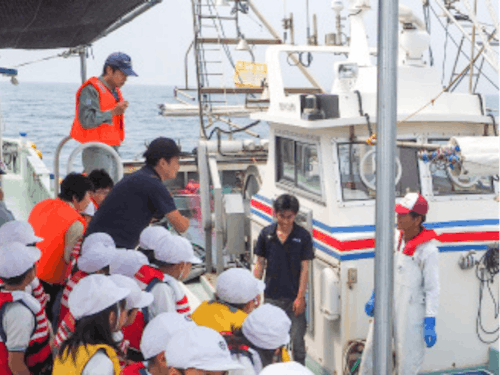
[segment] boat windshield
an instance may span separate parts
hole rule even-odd
[[[464,176],[454,176],[448,168],[442,165],[431,163],[430,165],[430,169],[432,177],[432,186],[434,196],[473,194],[494,194],[494,189],[493,176],[470,177]],[[432,140],[429,140],[429,143],[445,145],[449,143],[449,139],[436,139]]]
[[[343,201],[365,200],[374,199],[376,194],[376,146],[371,146],[364,143],[352,143],[338,143],[338,153],[342,190]],[[396,197],[402,197],[409,191],[420,191],[420,184],[417,154],[415,149],[397,147],[396,154]]]

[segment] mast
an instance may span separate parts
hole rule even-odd
[[[397,68],[398,46],[398,0],[379,0],[378,17],[378,51],[377,60],[378,81],[377,104],[377,126],[378,138],[377,142],[376,191],[376,228],[375,273],[375,302],[374,339],[374,373],[378,375],[392,374],[392,347],[391,343],[392,333],[393,271],[395,184],[395,152],[397,109]]]

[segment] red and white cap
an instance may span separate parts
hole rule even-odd
[[[409,193],[399,202],[401,203],[396,204],[395,209],[396,213],[401,214],[406,214],[412,211],[418,214],[422,215],[426,215],[428,211],[428,203],[426,199],[421,195],[417,193]]]

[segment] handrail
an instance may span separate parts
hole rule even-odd
[[[119,181],[123,176],[123,165],[121,159],[119,155],[114,148],[110,146],[100,142],[90,142],[81,144],[75,149],[74,149],[69,158],[67,168],[67,173],[70,173],[73,165],[74,157],[81,151],[89,147],[96,147],[101,148],[109,152],[113,156],[117,163],[117,176]],[[59,191],[59,160],[61,151],[63,147],[71,138],[70,136],[66,136],[58,145],[56,148],[54,159],[54,194],[56,198]]]

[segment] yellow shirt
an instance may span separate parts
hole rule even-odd
[[[73,361],[73,356],[67,350],[64,354],[64,359],[61,359],[61,356],[57,356],[54,361],[53,371],[52,375],[80,375],[83,371],[86,365],[95,353],[99,350],[104,349],[107,355],[113,363],[115,375],[119,375],[121,370],[118,357],[116,352],[111,346],[101,344],[103,345],[81,345],[78,349],[76,357],[76,361]]]
[[[222,303],[211,301],[205,301],[200,304],[200,306],[192,313],[191,318],[197,325],[211,328],[219,332],[230,332],[234,329],[240,329],[248,314],[238,309],[226,305]],[[282,361],[286,362],[290,361],[290,356],[286,348],[283,348],[282,355]]]

